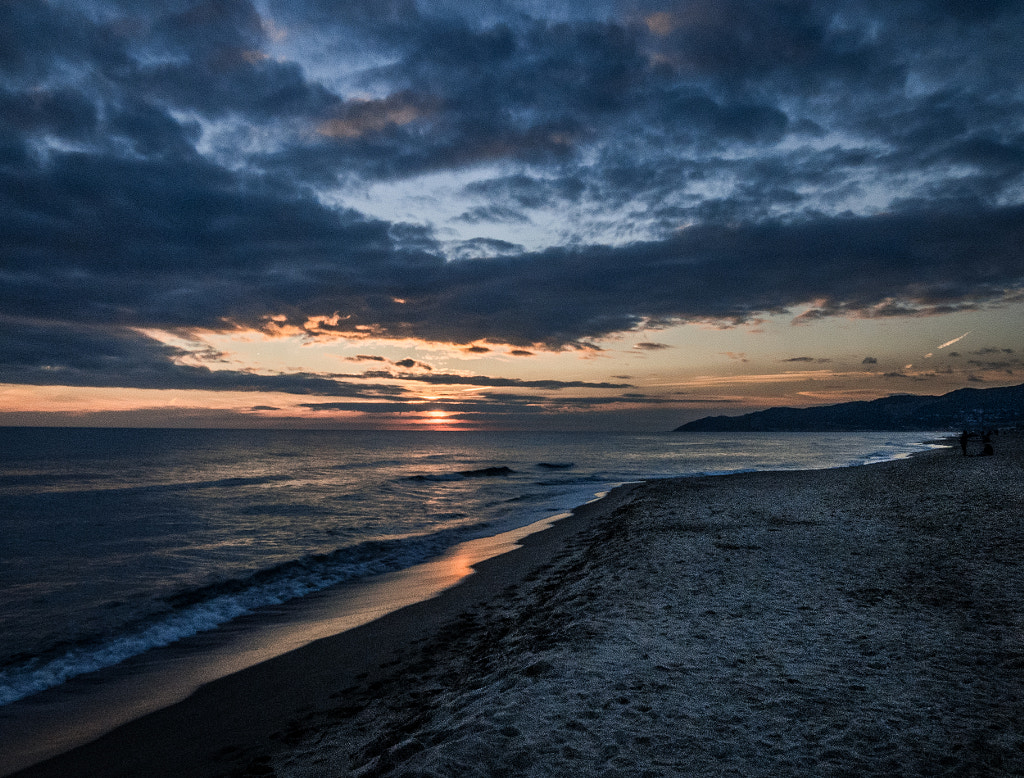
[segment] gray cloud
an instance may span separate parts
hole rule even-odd
[[[499,222],[527,224],[531,221],[528,216],[518,210],[500,205],[494,204],[486,206],[479,206],[464,212],[458,219],[471,224],[477,224],[483,222]]]
[[[586,388],[609,389],[630,388],[630,384],[619,383],[553,380],[549,379],[523,379],[505,378],[474,375],[465,375],[434,373],[423,374],[397,373],[386,371],[369,371],[358,377],[377,379],[388,379],[413,381],[437,385],[457,385],[534,388],[556,390],[571,388]]]
[[[674,406],[679,404],[678,400],[635,393],[604,397],[554,397],[546,396],[484,392],[463,399],[433,401],[428,403],[408,404],[387,401],[379,402],[348,401],[315,402],[301,403],[300,407],[322,412],[345,411],[360,411],[366,413],[379,413],[444,411],[454,418],[478,421],[483,419],[525,414],[542,415],[581,411],[602,410],[623,406],[640,407]],[[709,401],[699,399],[683,401],[699,404]]]
[[[476,259],[499,256],[504,256],[521,254],[524,250],[522,246],[507,241],[487,238],[477,238],[466,241],[462,241],[449,250],[455,259]]]
[[[432,370],[431,366],[417,361],[410,358],[404,359],[393,363],[397,366],[407,368],[419,367],[421,369]]]
[[[136,332],[106,327],[87,327],[19,322],[7,319],[0,330],[0,382],[45,385],[222,391],[283,392],[287,394],[377,398],[384,396],[399,398],[406,390],[390,384],[355,383],[332,377],[302,372],[277,375],[267,375],[228,369],[212,370],[208,367],[178,364],[176,360],[187,355],[185,351],[167,346]]]

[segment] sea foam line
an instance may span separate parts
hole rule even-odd
[[[303,597],[337,584],[407,568],[435,556],[466,537],[468,532],[481,529],[483,524],[467,528],[453,529],[414,538],[368,542],[355,547],[282,565],[278,574],[266,579],[267,571],[259,571],[251,577],[261,582],[238,590],[240,582],[234,581],[200,590],[208,595],[198,602],[191,602],[128,631],[91,644],[75,647],[52,659],[36,658],[0,670],[0,707],[60,685],[78,676],[111,667],[149,651],[216,628],[263,607],[278,605]],[[234,590],[215,595],[218,588],[229,588]],[[189,592],[170,599],[188,598]]]

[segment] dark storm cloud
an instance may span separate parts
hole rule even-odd
[[[10,129],[23,132],[46,132],[70,139],[89,138],[97,126],[97,111],[95,105],[78,92],[63,87],[51,90],[38,90],[32,93],[18,92],[0,89],[0,113]]]
[[[340,315],[336,324],[322,323],[315,331],[356,333],[361,325],[385,335],[467,343],[479,340],[559,348],[635,327],[646,319],[743,321],[814,300],[824,301],[810,315],[901,315],[948,310],[1000,298],[1024,286],[1024,211],[1021,207],[814,219],[733,226],[694,226],[668,239],[616,248],[595,246],[450,262],[415,245],[411,250],[387,223],[327,209],[305,195],[285,188],[252,185],[201,160],[173,164],[55,153],[47,164],[0,171],[2,207],[7,217],[0,225],[0,238],[5,246],[5,272],[0,282],[0,305],[9,315],[134,326],[231,328],[231,323],[266,328],[269,315],[283,315],[300,327],[308,316]]]
[[[338,98],[322,88],[307,82],[300,67],[293,63],[281,63],[262,58],[248,50],[226,49],[211,55],[209,60],[155,66],[141,71],[136,76],[136,87],[152,99],[169,102],[180,108],[195,110],[210,118],[219,118],[240,114],[252,119],[267,119],[300,115],[322,116],[340,104]],[[204,84],[203,90],[195,90],[195,84]]]
[[[124,50],[120,35],[105,25],[97,24],[72,3],[53,3],[42,0],[0,3],[0,65],[7,80],[38,79],[59,66],[85,70],[96,68],[104,72],[130,67],[131,61]]]
[[[444,262],[439,257],[401,248],[402,236],[393,234],[386,223],[368,220],[353,213],[331,211],[280,183],[246,181],[203,160],[130,160],[111,156],[55,152],[45,164],[0,168],[0,207],[6,215],[0,226],[0,241],[5,247],[5,275],[0,291],[0,306],[8,314],[142,325],[223,327],[225,317],[252,322],[267,314],[302,308],[323,289],[344,288],[370,318],[378,296],[398,278],[414,288],[417,274],[436,272]],[[330,313],[331,303],[309,307],[310,313]]]
[[[86,328],[2,320],[0,330],[0,383],[94,387],[110,386],[145,389],[281,392],[290,394],[374,398],[403,395],[406,391],[393,385],[353,383],[308,373],[270,375],[179,364],[173,361],[190,353],[162,344],[134,331],[95,327]]]
[[[858,218],[823,218],[791,224],[779,222],[732,227],[706,226],[689,228],[669,240],[614,248],[554,249],[521,257],[450,263],[444,267],[441,294],[403,307],[406,323],[422,318],[421,333],[441,338],[441,331],[431,332],[432,323],[448,310],[447,332],[459,331],[458,311],[476,336],[515,343],[544,343],[556,347],[630,328],[647,319],[746,321],[762,313],[782,312],[805,301],[821,300],[813,315],[919,315],[983,301],[998,301],[1024,282],[1024,207],[954,214],[925,212]]]
[[[284,148],[266,156],[260,163],[278,170],[328,168],[373,178],[395,178],[433,170],[458,168],[496,160],[549,164],[570,158],[575,145],[592,132],[591,124],[624,109],[631,95],[633,80],[645,71],[644,57],[629,29],[614,25],[552,26],[536,21],[513,28],[504,23],[482,28],[453,17],[429,16],[405,9],[365,25],[366,34],[400,61],[362,74],[362,83],[375,91],[388,90],[391,95],[368,104],[347,102],[338,109],[342,114],[371,108],[376,121],[364,123],[330,117],[320,124],[320,142]],[[387,111],[387,103],[403,94],[408,104],[399,112]],[[470,211],[467,219],[481,218]],[[296,14],[282,9],[284,17]]]
[[[309,334],[424,338],[463,345],[484,342],[530,348],[588,348],[600,337],[654,322],[740,322],[818,301],[804,319],[841,315],[908,316],[978,307],[1024,293],[1024,137],[1018,75],[1024,13],[1019,3],[924,0],[903,3],[724,0],[625,3],[626,13],[554,4],[547,22],[536,8],[494,3],[457,11],[450,4],[391,0],[269,2],[266,19],[249,0],[149,2],[0,2],[0,308],[7,316],[50,321],[55,329],[14,327],[4,345],[4,380],[44,383],[48,364],[77,386],[119,373],[134,386],[284,385],[285,380],[176,365],[177,353],[119,327],[221,330],[296,326]],[[534,252],[492,237],[442,242],[431,227],[394,223],[333,205],[319,186],[401,180],[430,171],[466,171],[483,162],[489,173],[463,185],[459,225],[533,228],[535,212],[573,208],[564,244]],[[646,225],[645,240],[607,245],[608,222],[630,229],[633,219]],[[301,373],[294,389],[331,388]],[[345,63],[338,81],[322,75],[334,61]]]

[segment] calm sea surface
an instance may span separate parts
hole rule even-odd
[[[567,510],[618,483],[658,477],[741,471],[839,467],[901,457],[922,449],[931,433],[666,434],[129,430],[0,428],[0,706],[219,625],[263,607],[293,600],[336,584],[413,566],[462,541],[499,533]]]

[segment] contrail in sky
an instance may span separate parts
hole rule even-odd
[[[969,331],[962,335],[947,342],[937,347],[937,350],[940,350],[952,345],[960,341],[968,335],[971,332]]]

